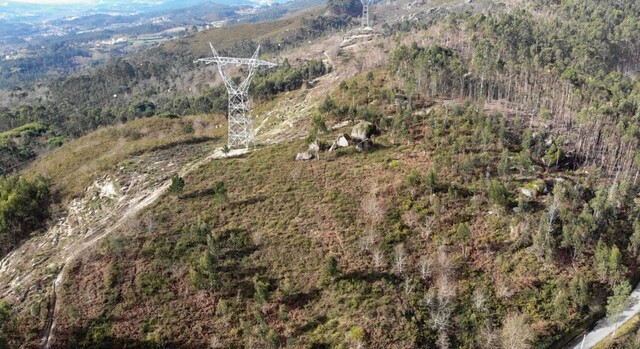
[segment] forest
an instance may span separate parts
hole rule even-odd
[[[501,348],[560,348],[604,314],[618,315],[637,280],[640,251],[640,203],[637,198],[640,167],[640,3],[634,0],[536,0],[499,11],[453,11],[416,23],[412,20],[385,25],[367,49],[389,58],[373,68],[333,80],[307,117],[308,134],[237,158],[222,158],[183,176],[172,176],[169,193],[93,251],[91,260],[77,261],[59,303],[65,305],[58,330],[70,347],[133,346],[150,347],[177,346],[344,348],[348,347]],[[153,134],[154,123],[166,125],[162,133],[194,131],[181,123],[193,114],[224,114],[227,104],[225,88],[207,83],[216,70],[201,70],[206,79],[197,80],[191,64],[205,38],[197,35],[138,56],[123,58],[93,70],[48,82],[48,95],[38,103],[0,110],[0,154],[7,174],[38,157],[39,150],[55,151],[62,144],[77,145],[78,153],[89,152],[85,135],[101,127],[108,134]],[[49,179],[8,176],[0,182],[0,236],[13,247],[50,217]],[[297,22],[279,22],[274,35],[260,42],[266,57],[298,49],[357,25],[358,2],[330,0],[320,16],[304,16]],[[318,59],[286,60],[277,69],[257,72],[250,90],[258,106],[294,103],[313,93],[317,81],[338,71]],[[333,131],[326,125],[370,121],[377,129],[368,152],[354,147],[314,154],[320,158],[307,163],[294,162],[291,156],[313,144],[323,150],[348,129]],[[45,307],[33,310],[16,325],[11,307],[0,302],[0,345],[37,339]],[[244,37],[219,48],[223,55],[249,56],[259,43]],[[636,324],[628,340],[613,347],[627,349],[639,343]],[[341,49],[333,58],[347,63],[357,56]],[[136,164],[129,159],[120,163],[125,169]]]
[[[636,151],[639,136],[637,122],[639,115],[638,104],[640,89],[637,79],[640,38],[640,27],[637,20],[640,8],[636,1],[624,1],[612,3],[602,1],[537,1],[539,15],[533,19],[530,12],[522,10],[488,16],[481,14],[464,14],[448,16],[444,24],[448,29],[437,47],[421,48],[417,46],[402,46],[392,54],[398,76],[403,78],[403,90],[410,95],[416,93],[430,97],[439,96],[478,100],[488,103],[498,102],[517,109],[528,118],[529,126],[545,126],[547,131],[572,143],[579,164],[594,165],[609,174],[619,174],[636,182],[638,174]]]
[[[20,176],[13,176],[0,179],[0,257],[1,259],[24,239],[46,226],[50,213],[50,207],[53,202],[52,197],[47,180],[41,177],[30,179]],[[0,330],[2,327],[2,305],[0,302]],[[2,343],[0,336],[0,346]]]

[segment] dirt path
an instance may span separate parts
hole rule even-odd
[[[45,323],[45,327],[43,331],[43,335],[42,336],[44,345],[43,346],[44,348],[49,349],[50,347],[49,339],[50,337],[51,331],[53,328],[54,314],[57,300],[56,287],[56,283],[54,280],[52,288],[52,293],[49,300],[48,304],[47,315],[47,319]]]
[[[165,193],[170,184],[168,173],[176,173],[183,176],[215,159],[240,155],[247,150],[235,150],[226,155],[219,149],[207,154],[194,155],[190,159],[182,158],[174,168],[169,160],[158,160],[162,164],[151,162],[138,165],[134,172],[127,168],[126,178],[104,178],[97,180],[93,187],[88,188],[84,197],[70,203],[66,215],[41,236],[35,237],[5,257],[0,263],[0,298],[7,299],[18,306],[20,311],[27,311],[32,304],[46,304],[47,311],[39,344],[44,348],[49,348],[55,342],[56,322],[58,312],[63,305],[62,296],[68,274],[79,259],[84,258],[86,251],[124,226],[133,218],[155,202]],[[268,145],[305,137],[307,133],[308,116],[312,113],[317,102],[342,79],[357,74],[353,60],[346,61],[352,69],[344,71],[344,62],[335,59],[334,50],[338,48],[343,36],[337,33],[325,43],[319,43],[314,48],[303,52],[307,58],[326,59],[333,67],[332,72],[316,80],[313,88],[289,93],[279,98],[269,110],[258,114],[255,119],[258,144]],[[122,187],[113,198],[103,198],[95,192],[109,186],[113,188]],[[99,199],[93,200],[97,194]]]
[[[332,68],[335,67],[335,64],[333,60],[330,55],[329,55],[327,51],[324,51],[323,53],[327,60],[327,61]]]
[[[80,256],[88,249],[123,226],[131,219],[135,217],[143,210],[148,207],[164,194],[171,184],[169,179],[162,184],[131,199],[125,209],[121,211],[116,211],[106,217],[100,221],[100,226],[93,231],[102,231],[89,240],[82,243],[77,246],[72,247],[70,254],[65,258],[52,286],[53,290],[43,332],[42,345],[42,349],[49,349],[54,336],[56,321],[55,315],[57,310],[58,305],[56,301],[58,297],[57,292],[64,287],[64,278],[67,272],[68,267],[73,264],[72,262]],[[226,157],[231,157],[241,155],[247,153],[248,149],[241,149],[233,150],[228,154],[224,154],[219,148],[205,158],[186,165],[178,172],[180,176],[184,176],[203,165],[215,159]]]

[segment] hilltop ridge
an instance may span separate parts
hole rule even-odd
[[[0,262],[0,296],[12,305],[0,307],[8,320],[0,323],[0,340],[21,347],[146,347],[464,348],[560,348],[605,313],[614,316],[636,280],[640,238],[636,156],[640,84],[634,74],[640,50],[639,5],[633,1],[538,1],[532,2],[397,1],[375,5],[376,12],[389,21],[375,20],[375,35],[351,35],[359,24],[347,16],[330,16],[320,7],[272,22],[248,24],[196,34],[166,44],[143,57],[131,57],[85,75],[71,76],[60,82],[52,100],[73,92],[75,107],[87,102],[93,90],[117,88],[118,100],[91,99],[97,111],[77,112],[76,120],[95,120],[92,126],[76,131],[72,118],[63,121],[47,119],[1,135],[12,145],[51,138],[60,130],[71,130],[69,140],[29,164],[20,174],[47,176],[61,206],[46,232],[30,237]],[[225,54],[247,56],[261,43],[266,57],[279,61],[278,69],[257,72],[251,90],[258,145],[248,152],[225,153],[225,95],[214,67],[193,67],[192,60],[205,54],[209,40]],[[362,120],[373,124],[371,138],[358,144],[351,129]],[[614,347],[632,348],[634,332],[623,337]],[[310,152],[312,160],[294,161],[300,152]],[[349,145],[328,151],[337,138]]]

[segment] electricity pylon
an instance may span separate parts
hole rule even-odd
[[[372,0],[361,0],[363,7],[362,22],[362,26],[361,24],[362,29],[371,29],[370,25],[369,16],[369,5],[371,4]]]
[[[259,45],[251,58],[242,58],[220,57],[211,43],[209,43],[214,57],[200,58],[193,63],[203,62],[206,64],[216,64],[219,72],[223,80],[228,92],[228,146],[231,148],[239,148],[243,146],[247,149],[254,144],[254,135],[253,122],[251,116],[250,96],[248,92],[255,69],[261,66],[265,66],[271,68],[278,64],[258,59]],[[246,65],[249,69],[248,76],[238,85],[228,76],[224,68],[227,64],[237,66]]]

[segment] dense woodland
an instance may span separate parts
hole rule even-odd
[[[636,182],[638,173],[636,150],[638,146],[638,95],[640,88],[637,80],[640,37],[640,27],[637,19],[640,12],[640,5],[633,1],[611,3],[602,1],[564,1],[560,2],[540,2],[541,14],[533,19],[529,11],[519,11],[491,16],[464,14],[447,18],[445,25],[449,27],[439,45],[427,48],[403,46],[392,57],[398,67],[397,74],[405,79],[404,89],[408,94],[419,93],[430,97],[445,96],[462,99],[471,98],[489,103],[498,102],[520,110],[533,130],[544,129],[576,147],[575,154],[581,164],[594,164],[609,174],[620,173]]]
[[[39,177],[32,180],[21,176],[15,176],[0,179],[0,258],[10,251],[20,242],[31,234],[36,232],[47,225],[47,220],[50,214],[50,206],[52,203],[52,194],[49,189],[49,184],[44,178]],[[0,304],[0,331],[2,328],[2,304]],[[0,346],[2,343],[2,338],[0,335]]]

